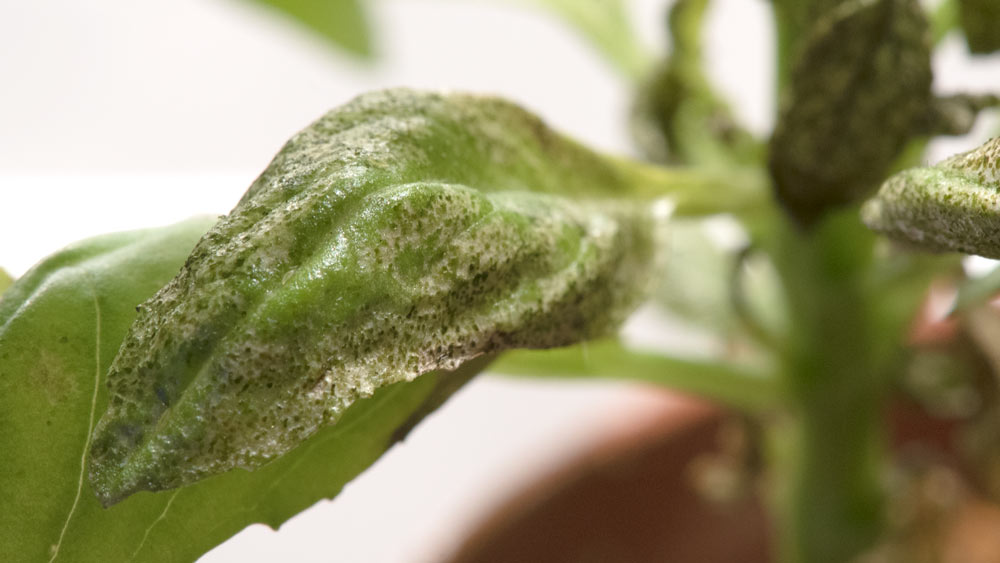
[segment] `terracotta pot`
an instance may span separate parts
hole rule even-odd
[[[701,401],[651,389],[650,393],[665,397],[661,409],[638,413],[628,430],[607,436],[512,497],[487,518],[448,561],[452,563],[531,562],[564,563],[598,562],[763,563],[771,560],[770,531],[760,499],[748,494],[721,502],[700,491],[694,469],[706,460],[725,456],[724,431],[734,415]],[[947,516],[925,540],[926,561],[937,563],[994,563],[1000,560],[1000,532],[1000,509],[959,484],[961,500],[938,514]],[[921,451],[958,476],[965,473],[952,452],[955,421],[932,418],[910,401],[895,401],[887,416],[893,442],[901,453],[919,443]]]
[[[733,415],[711,404],[658,389],[649,392],[664,397],[662,408],[638,414],[628,432],[603,438],[588,450],[514,496],[489,516],[448,561],[452,563],[533,562],[584,562],[761,563],[771,560],[769,524],[759,498],[749,494],[726,502],[713,501],[699,491],[691,471],[697,460],[724,453],[719,433]],[[944,519],[933,526],[931,542],[914,541],[903,560],[914,561],[913,554],[935,563],[994,563],[1000,560],[1000,507],[988,501],[970,485],[974,480],[957,444],[958,429],[968,421],[932,416],[914,401],[898,395],[886,412],[887,429],[893,446],[901,458],[916,454],[956,478],[959,499],[946,509],[933,508]],[[915,320],[910,340],[914,347],[950,346],[959,334],[958,324],[950,318],[934,318],[927,306]]]
[[[664,395],[663,408],[639,419],[626,433],[603,439],[581,455],[513,497],[488,518],[449,561],[453,563],[516,562],[653,562],[698,563],[763,562],[768,560],[768,535],[760,503],[750,495],[735,501],[713,502],[697,491],[691,462],[720,452],[719,436],[727,413],[704,402],[653,390]]]

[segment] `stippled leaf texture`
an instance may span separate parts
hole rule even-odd
[[[642,296],[650,278],[658,227],[649,204],[630,198],[636,188],[621,161],[606,159],[553,132],[534,116],[509,102],[487,97],[394,90],[366,94],[324,116],[291,139],[228,216],[202,238],[177,277],[143,306],[108,374],[111,402],[95,433],[89,476],[101,500],[109,505],[137,491],[175,488],[235,468],[257,469],[342,418],[351,405],[385,387],[509,348],[543,348],[568,344],[612,332]]]
[[[234,471],[177,491],[137,494],[109,509],[103,508],[86,481],[86,448],[95,422],[108,403],[105,374],[135,315],[135,306],[150,297],[177,272],[198,240],[217,219],[212,217],[190,220],[170,227],[104,236],[81,242],[46,259],[20,279],[0,301],[0,450],[3,461],[0,465],[0,561],[65,561],[80,562],[137,561],[190,562],[253,522],[275,527],[320,499],[334,497],[343,485],[372,463],[424,415],[482,365],[473,361],[454,374],[432,373],[412,382],[389,386],[349,407],[336,427],[328,427],[279,460],[253,472]]]
[[[781,203],[803,223],[810,223],[830,207],[858,200],[876,187],[909,138],[920,127],[931,102],[930,34],[927,19],[918,0],[855,0],[839,3],[818,20],[804,39],[792,71],[770,147],[770,167]]]
[[[704,71],[701,39],[709,0],[678,0],[670,9],[668,23],[672,48],[669,58],[655,66],[639,90],[631,121],[633,136],[647,157],[655,161],[687,164],[710,167],[720,167],[758,164],[763,153],[758,141],[738,123],[725,101],[714,91]]]
[[[974,150],[954,156],[932,167],[909,169],[890,177],[883,185],[876,196],[866,203],[862,211],[863,220],[871,228],[897,239],[925,249],[937,251],[956,251],[1000,259],[1000,138],[995,138]]]
[[[363,0],[252,0],[284,15],[339,48],[362,57],[369,57],[373,54],[372,39]]]
[[[995,0],[958,0],[960,20],[970,51],[974,53],[985,54],[1000,50],[1000,3]]]

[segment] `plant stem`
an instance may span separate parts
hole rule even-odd
[[[777,445],[776,470],[782,481],[776,499],[780,541],[778,547],[782,562],[790,563],[843,563],[854,558],[875,542],[883,526],[883,496],[880,474],[885,453],[884,440],[879,424],[880,402],[872,394],[850,393],[828,396],[816,391],[809,396],[802,395],[800,405],[790,425],[772,429],[772,439],[785,442]]]
[[[745,411],[758,411],[775,407],[779,402],[777,381],[762,372],[720,361],[698,360],[673,358],[663,355],[629,350],[614,340],[586,342],[572,347],[547,350],[516,350],[504,354],[490,369],[497,373],[546,377],[589,377],[649,382],[714,400]]]
[[[649,199],[665,198],[674,203],[674,216],[695,217],[726,213],[741,214],[753,211],[770,204],[769,182],[761,171],[752,169],[726,169],[710,172],[700,168],[680,167],[666,167],[625,159],[618,159],[621,172],[630,176],[638,197]]]
[[[887,455],[880,417],[888,386],[879,366],[873,315],[877,314],[863,280],[873,263],[873,237],[864,230],[853,209],[830,218],[810,232],[802,233],[787,223],[780,237],[776,263],[784,280],[792,313],[794,330],[784,360],[784,378],[790,403],[789,416],[771,425],[770,440],[775,460],[774,508],[777,514],[781,560],[787,563],[844,563],[874,544],[883,527],[884,502],[881,478]]]

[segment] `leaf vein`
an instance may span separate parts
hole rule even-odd
[[[137,556],[140,552],[154,527],[166,518],[167,513],[175,499],[181,491],[180,489],[174,491],[168,500],[159,516],[155,519],[145,531],[141,540],[129,559],[129,561],[135,561]]]
[[[60,533],[58,540],[52,547],[52,554],[48,563],[54,562],[58,555],[73,516],[78,506],[82,492],[86,467],[86,461],[93,432],[100,381],[101,367],[100,349],[101,345],[101,311],[97,293],[96,285],[92,285],[92,293],[95,312],[95,373],[88,426],[88,430],[80,462],[80,470],[75,497]]]

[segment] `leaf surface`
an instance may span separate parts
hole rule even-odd
[[[135,314],[135,308],[175,274],[200,236],[216,221],[215,217],[195,219],[167,228],[110,235],[84,241],[46,259],[18,281],[0,302],[0,415],[5,431],[0,436],[4,462],[0,466],[0,561],[191,561],[253,522],[276,526],[320,499],[330,498],[406,433],[429,408],[437,405],[482,365],[474,363],[453,374],[433,373],[412,382],[389,386],[348,408],[337,426],[324,429],[288,455],[254,472],[234,471],[177,491],[138,494],[111,508],[103,509],[85,479],[85,452],[90,428],[108,401],[104,375]]]
[[[137,491],[176,488],[237,467],[258,468],[341,418],[356,401],[390,385],[510,348],[542,348],[569,344],[610,333],[645,294],[653,267],[658,222],[621,160],[604,158],[551,131],[537,118],[513,104],[493,98],[396,90],[367,94],[326,115],[291,139],[235,208],[199,242],[178,276],[144,304],[109,372],[111,403],[95,432],[90,476],[101,499],[109,505]]]
[[[897,239],[928,250],[941,251],[956,251],[1000,259],[1000,138],[995,138],[974,150],[954,156],[934,166],[905,170],[889,178],[882,186],[876,196],[867,202],[862,210],[862,216],[868,227]]]
[[[373,53],[372,43],[368,21],[362,0],[252,0],[257,3],[262,4],[284,15],[332,44],[353,54],[364,57],[370,57]]]
[[[781,203],[803,223],[809,223],[832,206],[855,201],[874,188],[922,122],[931,103],[930,31],[928,22],[918,0],[853,0],[838,3],[819,18],[805,37],[793,67],[770,146],[770,167]]]

